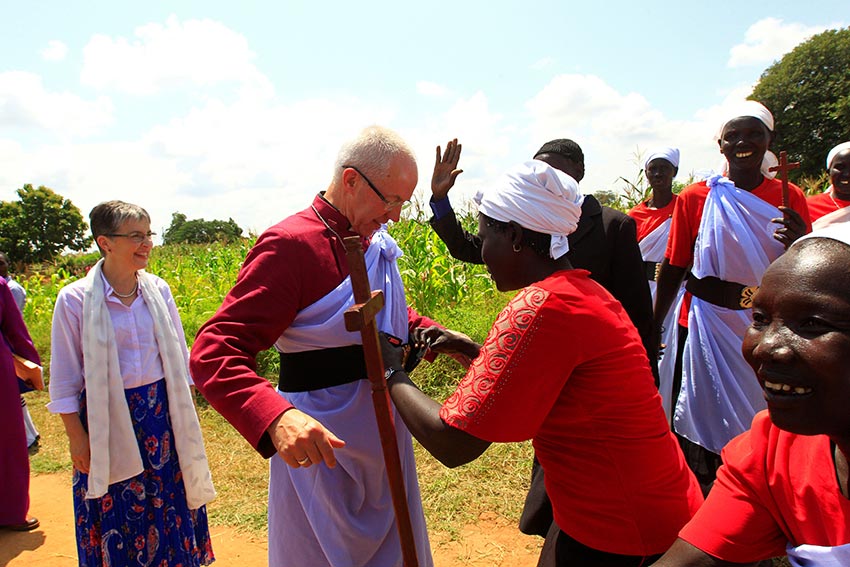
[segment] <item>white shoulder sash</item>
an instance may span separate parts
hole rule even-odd
[[[344,323],[344,312],[354,304],[350,275],[344,279],[334,290],[316,302],[298,312],[294,321],[284,332],[274,345],[279,351],[291,353],[357,344],[361,344],[360,332],[348,332]],[[406,341],[408,334],[408,324],[407,307],[402,280],[396,262],[402,252],[395,241],[383,227],[373,235],[365,254],[365,260],[371,289],[383,290],[385,307],[378,313],[376,321],[379,330],[389,333]]]
[[[693,296],[688,319],[689,332],[683,355],[683,378],[674,417],[674,429],[681,435],[717,454],[734,437],[748,429],[755,414],[766,407],[761,388],[741,353],[743,336],[751,321],[751,310],[727,310]],[[707,181],[710,189],[705,205],[694,253],[693,275],[700,278],[712,276],[746,285],[759,285],[763,274],[769,264],[783,253],[784,247],[772,237],[778,226],[770,220],[782,216],[777,208],[748,192],[739,189],[726,177],[714,176]]]
[[[643,260],[649,262],[659,262],[663,261],[666,250],[672,218],[668,218],[652,231],[639,242],[640,249]]]
[[[850,543],[834,547],[827,547],[811,545],[806,544],[795,547],[789,543],[786,549],[787,556],[789,561],[793,567],[847,567],[850,563]]]
[[[832,225],[850,221],[850,206],[848,206],[832,212],[820,218],[813,222],[813,230],[817,230]]]

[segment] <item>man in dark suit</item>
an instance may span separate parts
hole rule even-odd
[[[568,236],[569,250],[567,257],[573,267],[588,270],[592,278],[609,291],[623,306],[640,335],[657,382],[657,345],[651,296],[637,239],[635,221],[625,214],[600,204],[593,195],[585,195],[580,219],[576,231]],[[429,222],[455,259],[482,265],[480,238],[463,229],[450,204],[448,194],[461,170],[457,168],[462,147],[455,139],[448,142],[444,153],[437,146],[435,166],[431,184],[432,194],[430,204],[434,215]],[[542,469],[535,459],[532,472],[532,479],[519,527],[524,533],[546,537],[547,542],[544,546],[539,565],[554,564],[554,543],[558,530],[552,519],[551,504],[545,492]],[[579,182],[583,179],[585,171],[583,152],[578,144],[568,139],[555,139],[543,145],[533,157],[569,175]]]

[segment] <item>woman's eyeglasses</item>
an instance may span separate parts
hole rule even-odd
[[[122,237],[127,238],[136,244],[140,244],[148,240],[152,240],[156,233],[151,231],[146,232],[148,233],[138,232],[134,232],[122,234],[116,233],[105,234],[105,236],[110,237]]]

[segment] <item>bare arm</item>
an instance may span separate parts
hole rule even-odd
[[[401,370],[394,373],[388,385],[391,398],[411,433],[425,449],[447,467],[454,468],[472,461],[484,452],[490,443],[445,423],[439,416],[441,405],[426,395],[411,381],[406,372]]]
[[[68,413],[66,414],[60,414],[67,435],[69,439],[70,453],[73,465],[76,469],[83,473],[88,474],[90,469],[90,449],[89,438],[77,413]]]
[[[717,567],[750,566],[756,565],[756,563],[733,563],[721,560],[706,553],[682,539],[678,539],[658,562],[654,563],[652,567]]]
[[[465,231],[452,210],[439,218],[433,217],[430,221],[431,226],[446,245],[451,255],[461,261],[478,264],[482,264],[480,253],[481,243],[477,236]],[[457,168],[463,146],[456,139],[448,141],[444,154],[438,145],[436,149],[436,159],[431,181],[432,201],[440,201],[447,198],[450,190],[454,185],[457,177],[463,170]]]
[[[410,379],[404,370],[396,370],[388,382],[388,389],[393,402],[411,433],[425,449],[446,466],[452,468],[468,463],[482,454],[490,443],[449,425],[442,420],[439,414],[441,405],[421,391]],[[479,346],[464,335],[436,327],[432,327],[418,332],[416,341],[423,341],[442,352],[463,352],[467,355],[477,355]],[[383,335],[381,344],[384,363],[387,368],[398,369],[402,368],[403,349],[392,346]]]
[[[657,283],[657,292],[654,312],[655,324],[655,328],[660,331],[662,324],[676,297],[681,284],[685,277],[687,269],[669,264],[669,260],[665,258],[662,263]]]

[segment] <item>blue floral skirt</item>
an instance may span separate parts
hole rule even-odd
[[[205,506],[193,511],[188,508],[182,474],[173,445],[173,432],[169,415],[165,379],[148,385],[125,390],[127,400],[144,467],[143,473],[127,480],[110,485],[107,493],[101,498],[85,500],[89,476],[74,469],[73,495],[79,563],[81,567],[127,567],[131,566],[170,567],[195,567],[212,563],[215,558],[212,550]],[[86,396],[84,391],[80,397],[80,415],[87,430]]]

